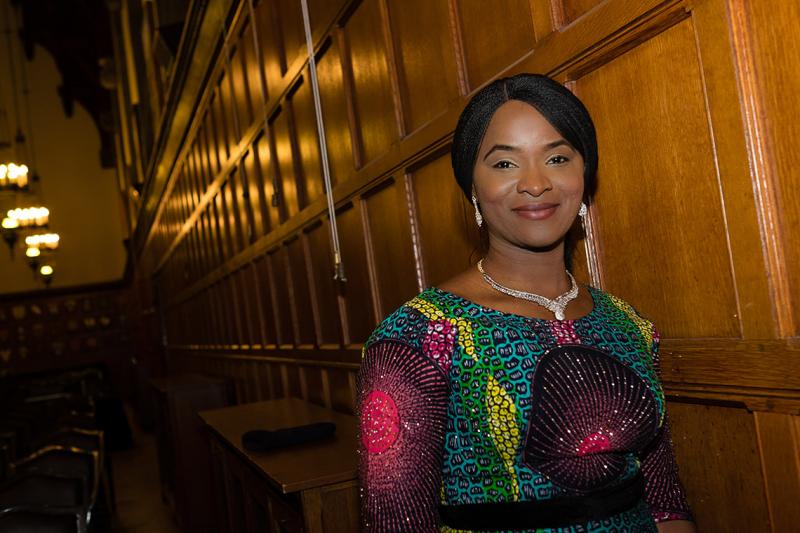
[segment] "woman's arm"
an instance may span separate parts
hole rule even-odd
[[[408,532],[419,533],[437,530],[437,509],[440,485],[442,448],[446,423],[448,383],[443,371],[420,351],[397,341],[377,341],[367,348],[358,374],[359,462],[363,531],[378,532]]]
[[[662,427],[654,440],[643,453],[641,470],[645,478],[645,498],[657,523],[659,532],[681,533],[695,531],[691,513],[683,486],[679,478],[677,464],[675,460],[668,417],[665,413]],[[653,328],[652,362],[659,381],[661,376],[658,354],[660,336]]]

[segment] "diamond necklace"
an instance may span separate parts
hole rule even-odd
[[[481,274],[485,282],[494,289],[502,293],[513,297],[530,301],[544,307],[553,313],[557,320],[564,320],[565,316],[565,309],[568,304],[578,296],[579,289],[574,278],[570,272],[566,271],[569,278],[571,286],[569,290],[553,299],[549,299],[538,294],[512,289],[504,286],[498,283],[485,272],[482,265],[484,259],[481,259],[477,265],[478,270]]]

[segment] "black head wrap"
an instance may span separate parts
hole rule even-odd
[[[457,182],[467,197],[471,197],[474,168],[479,147],[492,117],[500,106],[510,100],[519,100],[532,106],[547,119],[582,156],[584,163],[584,198],[590,198],[594,191],[598,161],[596,135],[593,123],[587,110],[581,101],[562,85],[546,76],[535,74],[520,74],[513,77],[498,79],[476,93],[461,114],[455,131],[451,154],[452,165]]]

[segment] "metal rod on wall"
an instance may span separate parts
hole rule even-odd
[[[301,0],[306,41],[308,53],[309,68],[316,120],[326,196],[330,225],[330,233],[334,257],[334,279],[342,282],[346,282],[344,267],[341,256],[337,224],[336,219],[334,199],[333,199],[326,139],[316,69],[316,63],[312,38],[307,0]]]

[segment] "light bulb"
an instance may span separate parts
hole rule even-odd
[[[30,258],[34,258],[40,256],[41,252],[39,248],[35,247],[28,247],[26,251],[26,256]]]
[[[49,276],[53,274],[53,267],[49,265],[42,265],[40,268],[40,274],[44,276]]]
[[[19,222],[16,218],[7,217],[2,220],[2,227],[5,229],[15,229],[19,227]]]

